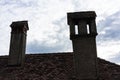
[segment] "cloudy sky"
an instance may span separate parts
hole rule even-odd
[[[99,34],[97,37],[97,46],[98,56],[107,60],[120,64],[120,4],[120,0],[0,0],[0,49],[0,55],[8,55],[9,53],[10,34],[11,30],[9,26],[12,22],[13,21],[17,21],[28,20],[29,28],[30,28],[27,34],[27,53],[40,53],[59,52],[71,52],[72,50],[72,46],[71,42],[69,38],[69,27],[67,24],[67,12],[90,11],[96,11],[97,17],[96,21],[97,25],[97,30]]]

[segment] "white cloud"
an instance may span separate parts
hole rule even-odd
[[[117,55],[120,51],[119,49],[120,47],[120,41],[100,41],[102,42],[98,43],[98,48],[97,46],[98,50],[98,56],[104,58],[108,60],[113,57],[115,56],[113,55]]]
[[[114,13],[114,11],[118,10],[120,5],[115,3],[119,3],[120,1],[116,0],[116,1],[113,1],[113,0],[102,0],[102,1],[101,0],[86,0],[85,2],[84,0],[74,0],[73,2],[74,2],[75,6],[77,6],[75,7],[76,8],[76,10],[82,9],[82,10],[93,10],[93,9],[99,11],[99,12],[104,13],[104,12],[106,13],[106,10],[107,10],[107,13],[109,11],[109,12],[113,12]],[[114,6],[116,4],[116,6]],[[111,8],[112,5],[112,8]],[[76,7],[77,7],[77,8]],[[100,10],[100,11],[99,10]]]

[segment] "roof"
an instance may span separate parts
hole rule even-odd
[[[77,79],[73,79],[73,72],[74,68],[73,63],[73,53],[55,53],[53,54],[28,54],[26,55],[25,64],[23,67],[11,67],[7,66],[7,64],[8,56],[0,56],[0,80],[34,80],[32,79],[37,80],[75,80]],[[99,74],[100,80],[120,80],[120,66],[113,63],[111,63],[102,59],[98,58],[98,64]]]

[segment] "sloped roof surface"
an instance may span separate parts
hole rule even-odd
[[[8,56],[1,56],[0,59],[0,80],[76,80],[78,79],[73,79],[74,68],[73,65],[73,53],[58,53],[54,54],[32,54],[26,55],[25,65],[22,67],[11,67],[7,66],[7,64]],[[117,64],[111,63],[109,62],[98,58],[98,64],[99,74],[100,80],[120,80],[120,66],[116,65]]]

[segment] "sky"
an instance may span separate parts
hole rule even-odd
[[[108,60],[115,63],[120,64],[120,15],[120,0],[0,0],[0,49],[0,55],[7,55],[9,54],[10,34],[11,30],[10,25],[13,21],[19,21],[28,20],[29,30],[27,33],[27,39],[26,52],[27,54],[32,53],[45,53],[68,52],[72,52],[72,43],[70,39],[69,38],[69,27],[67,23],[67,13],[70,12],[90,11],[95,11],[97,15],[96,21],[98,34],[99,34],[96,39],[97,43],[97,53],[98,57]]]

